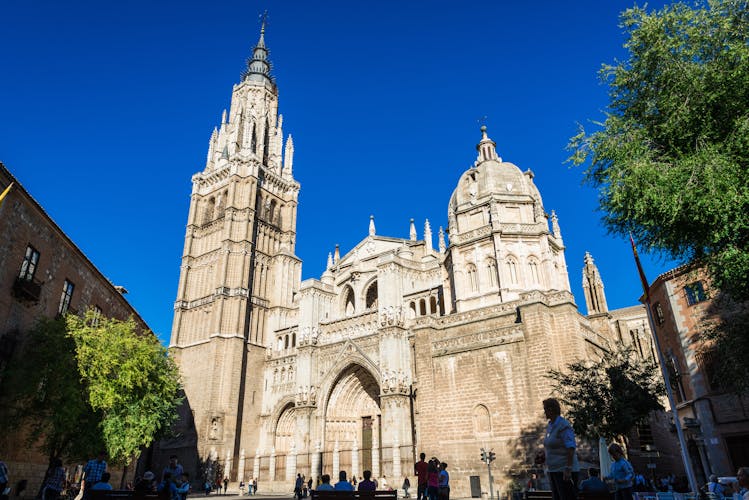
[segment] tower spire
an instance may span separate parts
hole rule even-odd
[[[271,65],[268,58],[269,52],[265,44],[264,36],[265,32],[267,13],[263,13],[262,22],[259,40],[253,50],[252,57],[247,60],[247,68],[244,73],[242,79],[260,82],[274,83],[270,73]]]
[[[498,155],[496,151],[496,143],[488,137],[486,125],[482,125],[480,129],[482,133],[482,139],[476,147],[478,151],[478,157],[477,159],[478,163],[490,160],[493,160],[501,162],[502,160]]]
[[[597,267],[590,253],[586,251],[584,258],[584,263],[582,283],[588,314],[589,315],[604,313],[608,311],[607,303],[604,291],[604,285]]]

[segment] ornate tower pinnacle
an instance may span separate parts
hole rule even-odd
[[[445,234],[442,226],[439,227],[438,238],[438,244],[439,252],[440,254],[444,254],[446,249],[445,236]]]
[[[369,228],[369,236],[374,236],[376,232],[375,229],[374,216],[372,215],[370,215]]]
[[[409,237],[410,241],[416,241],[417,239],[417,235],[413,218],[410,219],[410,224]]]
[[[483,124],[480,129],[482,133],[482,139],[477,146],[478,154],[477,162],[479,163],[490,160],[493,160],[501,162],[503,160],[496,154],[496,143],[487,136],[487,127]]]
[[[586,251],[584,259],[584,266],[583,270],[582,283],[588,314],[589,315],[604,313],[608,311],[606,299],[604,291],[604,286],[598,269],[590,253]]]
[[[430,254],[433,252],[432,232],[430,225],[428,218],[427,220],[426,218],[424,228],[424,237],[426,248],[426,252]]]
[[[271,65],[268,58],[269,52],[265,45],[264,36],[266,23],[265,18],[263,18],[259,40],[253,50],[252,57],[247,60],[247,68],[243,75],[243,80],[250,80],[263,82],[266,81],[273,84],[273,79],[270,74]]]

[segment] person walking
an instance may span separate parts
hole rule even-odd
[[[106,456],[106,452],[102,450],[98,454],[96,459],[89,460],[83,470],[83,478],[81,481],[81,492],[85,492],[86,487],[91,487],[101,480],[103,475],[107,470],[107,464],[105,460]]]
[[[417,495],[416,500],[426,500],[427,496],[428,465],[425,461],[426,454],[423,451],[420,455],[420,459],[414,466],[414,471],[417,478]]]
[[[65,471],[62,466],[62,462],[60,458],[54,457],[50,463],[50,466],[45,476],[42,499],[45,500],[57,500],[59,497],[64,485],[65,477]]]
[[[301,500],[302,496],[302,490],[303,480],[301,474],[297,474],[294,487],[294,495],[300,500]]]
[[[543,407],[548,423],[544,439],[545,460],[550,480],[553,500],[576,500],[579,467],[576,452],[576,442],[574,432],[569,421],[561,417],[561,408],[559,402],[552,397],[543,401]]]
[[[609,478],[613,480],[616,488],[615,495],[615,500],[633,500],[633,489],[634,471],[632,465],[625,459],[623,450],[618,443],[613,443],[608,446],[608,451],[614,461],[611,465]]]
[[[403,491],[404,489],[404,498],[410,498],[409,490],[410,486],[410,482],[408,477],[405,477],[402,486]]]
[[[439,482],[439,471],[438,467],[439,463],[437,459],[433,459],[428,462],[427,477],[427,492],[428,500],[438,500]]]
[[[449,500],[450,493],[449,476],[447,469],[447,463],[441,461],[440,466],[440,470],[438,474],[439,488],[438,492],[439,500]]]

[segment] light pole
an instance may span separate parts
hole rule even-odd
[[[491,450],[487,452],[481,447],[481,460],[486,463],[488,469],[488,473],[490,490],[490,500],[494,500],[493,489],[493,478],[491,470],[491,462],[495,460],[496,454]]]

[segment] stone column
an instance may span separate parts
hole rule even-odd
[[[374,426],[373,427],[372,458],[372,474],[374,478],[380,478],[380,461],[379,438],[379,428]]]
[[[331,482],[336,481],[338,477],[340,469],[340,459],[339,442],[336,440],[333,451],[332,464],[332,473]]]
[[[232,456],[231,451],[227,451],[224,470],[224,477],[226,478],[230,478],[231,476],[232,462]]]
[[[321,476],[321,444],[318,440],[315,447],[315,451],[312,453],[311,460],[311,472],[310,474],[313,480],[313,485],[316,484],[317,478]]]
[[[259,478],[260,466],[260,460],[261,462],[260,454],[260,450],[258,449],[257,448],[256,452],[253,465],[253,479],[257,479]]]
[[[392,481],[394,481],[393,487],[397,489],[399,485],[398,482],[402,476],[400,446],[399,442],[396,437],[393,443],[392,450]]]
[[[245,466],[246,458],[244,449],[240,449],[237,472],[237,481],[245,481]]]
[[[291,449],[287,455],[286,464],[286,481],[288,482],[294,480],[297,466],[297,454],[296,449],[294,444],[292,443]]]
[[[271,481],[275,481],[276,477],[276,470],[275,472],[276,466],[276,455],[275,446],[271,451],[270,457],[269,470],[269,480]]]
[[[358,443],[355,437],[353,443],[351,453],[351,469],[352,467],[351,474],[353,478],[359,475],[359,459],[358,452],[359,454]]]

